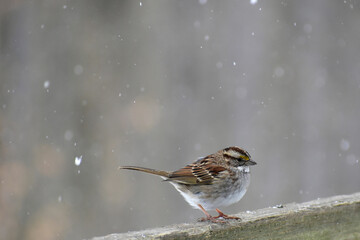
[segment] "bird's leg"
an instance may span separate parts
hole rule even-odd
[[[209,219],[213,217],[201,206],[203,205],[198,204],[199,208],[201,209],[208,219]]]
[[[202,222],[205,221],[210,221],[214,223],[226,223],[226,222],[219,219],[216,219],[219,217],[214,217],[209,214],[200,204],[198,204],[199,208],[203,211],[206,216],[207,217],[201,218],[198,220]],[[220,212],[219,215],[220,217]],[[223,215],[225,215],[224,213]]]
[[[218,218],[229,219],[241,219],[241,218],[233,216],[230,216],[225,214],[217,208],[216,207],[216,211],[217,211],[219,215],[215,217],[211,217],[216,219]]]

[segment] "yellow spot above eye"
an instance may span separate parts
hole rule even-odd
[[[250,160],[248,156],[242,155],[241,158],[247,161]]]

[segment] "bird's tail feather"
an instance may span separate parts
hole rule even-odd
[[[169,177],[170,173],[166,171],[152,169],[148,168],[133,166],[120,166],[119,169],[123,169],[139,171],[148,173],[156,175],[167,178]]]

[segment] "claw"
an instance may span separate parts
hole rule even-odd
[[[219,219],[216,217],[215,217],[209,216],[211,217],[207,217],[201,218],[197,221],[202,222],[209,221],[213,223],[227,223],[227,221]]]
[[[225,214],[218,209],[215,210],[217,211],[219,215],[213,218],[219,218],[228,219],[232,219],[241,220],[241,218],[234,216],[230,216]]]
[[[209,221],[215,223],[227,223],[226,221],[222,220],[221,219],[234,219],[238,220],[242,218],[231,216],[225,214],[218,209],[216,209],[219,215],[215,217],[211,216],[200,204],[198,204],[199,208],[203,211],[206,216],[206,217],[199,219],[200,222]],[[220,219],[218,218],[222,218]]]

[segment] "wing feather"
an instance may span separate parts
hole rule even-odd
[[[168,181],[174,181],[179,183],[188,184],[212,184],[213,180],[217,177],[218,174],[226,169],[225,167],[215,164],[213,158],[209,157],[204,158],[200,159],[194,163],[186,166],[180,169],[169,174]]]

